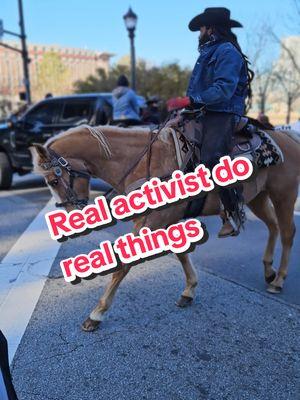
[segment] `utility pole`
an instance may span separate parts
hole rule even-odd
[[[22,0],[18,0],[19,14],[19,20],[20,30],[21,34],[20,34],[22,49],[22,58],[23,64],[24,78],[24,82],[26,97],[26,101],[29,105],[31,102],[30,79],[29,74],[29,68],[28,68],[30,60],[29,60],[26,41],[25,27],[24,22],[24,18]]]
[[[27,48],[26,39],[24,19],[22,0],[18,0],[19,16],[20,34],[3,29],[3,22],[4,21],[0,20],[0,41],[4,33],[10,35],[15,36],[21,39],[21,50],[7,44],[0,42],[0,46],[4,47],[13,51],[20,53],[22,57],[23,67],[23,73],[24,77],[23,78],[25,89],[25,96],[27,104],[31,103],[30,77],[29,74],[29,66],[30,60],[28,56],[28,52]]]

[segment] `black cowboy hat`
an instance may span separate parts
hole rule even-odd
[[[209,8],[205,8],[204,13],[198,15],[191,20],[189,24],[189,29],[192,31],[197,31],[203,26],[222,26],[230,28],[239,27],[243,27],[242,24],[237,21],[230,19],[230,10],[226,8],[220,7],[213,7]]]

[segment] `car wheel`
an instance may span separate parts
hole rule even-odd
[[[5,153],[1,152],[0,153],[0,189],[8,189],[11,187],[13,174],[12,168],[9,160],[7,155]]]

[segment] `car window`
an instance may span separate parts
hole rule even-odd
[[[93,107],[94,103],[90,101],[75,101],[73,102],[67,102],[65,103],[62,115],[59,121],[59,123],[64,124],[70,124],[70,125],[85,121],[89,123],[93,109]]]
[[[62,106],[58,103],[51,102],[49,103],[45,103],[38,105],[35,107],[25,115],[25,122],[30,124],[37,125],[35,124],[44,125],[50,125],[55,123],[57,119],[59,113]]]

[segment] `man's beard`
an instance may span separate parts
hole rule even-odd
[[[211,40],[211,36],[206,32],[205,33],[200,35],[198,41],[198,51],[200,51],[202,45],[203,45]]]

